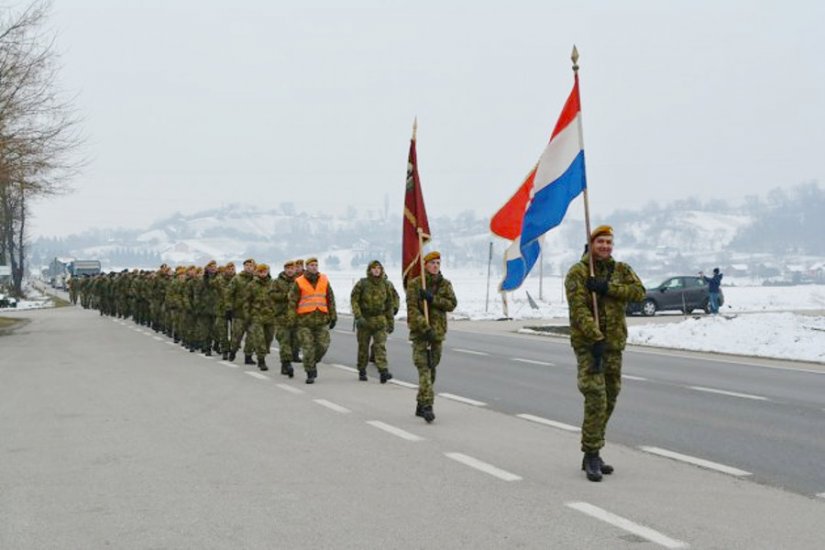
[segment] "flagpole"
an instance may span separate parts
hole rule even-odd
[[[589,199],[588,188],[586,185],[583,190],[583,196],[585,220],[586,232],[586,240],[588,252],[589,270],[591,278],[595,276],[595,269],[590,240],[591,228],[589,210]],[[573,63],[574,79],[578,85],[578,73],[579,67],[578,63],[579,55],[578,50],[574,44],[571,57]],[[582,114],[580,109],[578,120],[578,133],[580,150],[584,151],[583,136]],[[594,290],[592,294],[594,318],[598,326],[599,319],[597,296]]]
[[[421,281],[421,288],[426,291],[425,264],[423,250],[423,232],[421,228],[417,229],[419,244],[420,273]],[[423,302],[423,309],[426,323],[429,327],[428,303],[425,299]]]
[[[417,227],[417,231],[419,247],[419,254],[421,285],[422,290],[426,290],[425,266],[423,250],[424,243],[423,240],[423,231],[421,227]],[[429,325],[429,319],[428,304],[426,300],[423,303],[423,309],[426,323]],[[417,115],[414,119],[412,138],[412,142],[416,142],[417,126]]]

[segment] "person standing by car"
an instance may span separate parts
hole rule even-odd
[[[709,301],[710,314],[717,314],[719,310],[720,298],[720,288],[723,275],[718,267],[713,268],[713,277],[706,277],[700,270],[699,275],[708,285]]]
[[[601,481],[603,474],[611,474],[615,469],[603,461],[598,452],[604,446],[606,425],[614,409],[621,386],[622,355],[627,337],[625,310],[628,302],[641,301],[645,295],[645,288],[631,267],[613,259],[613,228],[602,224],[591,233],[589,248],[580,261],[571,267],[566,275],[565,286],[569,307],[571,342],[577,361],[577,385],[584,398],[584,414],[581,433],[582,467],[589,481]],[[594,276],[590,276],[590,254],[593,261]],[[597,304],[598,320],[594,318],[594,300]]]

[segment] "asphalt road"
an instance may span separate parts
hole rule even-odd
[[[608,440],[633,447],[652,446],[728,465],[749,472],[751,480],[812,496],[825,492],[825,469],[821,468],[819,457],[825,456],[825,365],[703,354],[685,353],[647,348],[629,348],[624,357],[622,393],[608,429]],[[567,339],[504,332],[489,325],[480,329],[472,322],[453,323],[454,330],[449,333],[436,390],[484,402],[486,407],[509,414],[528,414],[574,426],[581,424],[582,398],[576,387],[575,360]],[[401,322],[397,334],[392,335],[388,347],[395,373],[402,379],[416,384],[417,374],[411,366],[405,328]],[[336,340],[326,360],[350,364],[354,361],[356,345],[352,331],[336,330]]]
[[[293,380],[190,353],[150,331],[73,307],[13,314],[31,321],[0,338],[0,548],[532,548],[821,548],[825,510],[824,485],[794,492],[772,487],[773,459],[764,461],[767,474],[745,461],[725,461],[731,466],[750,470],[754,475],[731,475],[638,450],[644,444],[720,462],[728,455],[705,455],[696,442],[720,438],[732,448],[747,440],[734,456],[760,458],[759,441],[779,441],[815,451],[822,437],[802,438],[787,417],[808,417],[812,426],[824,416],[819,374],[630,351],[625,373],[648,380],[627,379],[605,453],[618,471],[600,484],[587,482],[579,469],[578,434],[563,427],[579,423],[581,403],[573,381],[572,358],[563,341],[462,330],[451,331],[436,390],[485,403],[473,405],[442,396],[436,399],[437,422],[429,426],[413,415],[414,390],[399,384],[359,383],[353,371],[354,336],[338,329],[316,385],[306,386],[300,376]],[[401,326],[388,345],[396,378],[415,382]],[[690,389],[690,385],[741,392],[765,391],[765,401]],[[555,427],[519,417],[520,413],[559,422]],[[810,479],[818,478],[811,456]]]

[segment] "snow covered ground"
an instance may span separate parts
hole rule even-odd
[[[628,343],[687,350],[716,352],[825,363],[825,316],[810,316],[791,313],[755,313],[734,316],[721,315],[692,318],[673,323],[636,325],[629,327]]]
[[[11,312],[23,310],[47,308],[55,306],[51,299],[30,285],[26,285],[24,291],[26,295],[26,299],[19,300],[16,307],[10,308],[0,308],[0,312]]]

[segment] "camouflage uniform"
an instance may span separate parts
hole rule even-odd
[[[273,294],[275,301],[276,336],[279,346],[279,358],[282,364],[290,363],[293,359],[293,344],[292,339],[297,331],[293,321],[290,321],[288,314],[288,297],[290,289],[294,282],[294,278],[288,276],[283,270],[273,282]]]
[[[373,340],[374,357],[377,368],[382,372],[387,372],[387,359],[386,346],[387,334],[394,331],[394,311],[393,286],[386,277],[381,263],[376,260],[370,263],[367,268],[367,276],[359,280],[353,288],[351,294],[351,304],[352,312],[355,318],[358,345],[357,364],[358,371],[364,371],[367,365],[370,349],[370,340]],[[381,267],[381,273],[376,277],[371,274],[372,267]]]
[[[584,417],[582,425],[581,448],[584,453],[595,453],[604,446],[605,428],[615,406],[621,387],[622,352],[625,347],[627,332],[625,313],[627,303],[631,301],[642,301],[646,292],[638,277],[629,265],[616,261],[612,258],[594,261],[595,277],[608,281],[608,293],[598,298],[599,324],[594,321],[592,293],[585,287],[589,274],[589,259],[586,253],[581,261],[571,267],[565,279],[565,286],[569,309],[571,342],[578,364],[577,384],[584,397]],[[590,373],[594,360],[592,351],[594,343],[604,339],[603,373]]]
[[[246,287],[246,305],[245,316],[250,322],[248,337],[252,348],[256,354],[259,366],[263,366],[265,358],[269,353],[275,332],[275,310],[276,304],[272,280],[267,269],[262,276],[260,270],[251,282]]]
[[[413,362],[419,372],[419,388],[417,399],[419,406],[432,406],[434,399],[434,390],[435,370],[441,359],[442,345],[447,333],[447,313],[453,311],[457,305],[457,300],[450,282],[440,273],[433,275],[426,273],[426,287],[433,295],[432,303],[428,304],[429,326],[425,318],[423,306],[425,302],[419,295],[422,288],[420,276],[408,281],[406,289],[407,320],[412,348]],[[432,329],[432,342],[427,339],[428,327]]]
[[[301,292],[296,279],[292,286],[288,295],[288,321],[297,325],[298,338],[303,354],[303,364],[309,378],[314,378],[317,371],[316,366],[323,358],[330,344],[330,335],[329,331],[337,321],[337,317],[334,294],[330,283],[327,287],[326,299],[328,312],[317,310],[304,314],[298,315],[297,308],[301,298]],[[317,286],[321,274],[305,271],[303,275],[313,286]]]
[[[74,277],[71,277],[68,282],[70,301],[73,305],[77,305],[78,293],[78,279]]]
[[[249,329],[250,321],[245,315],[245,311],[246,287],[252,282],[254,275],[241,270],[230,282],[228,289],[228,300],[232,307],[232,312],[233,320],[232,327],[233,333],[232,338],[231,349],[232,353],[236,353],[240,348],[241,341]],[[244,343],[244,355],[251,356],[253,351],[249,337]]]
[[[193,286],[193,300],[192,305],[196,319],[194,342],[205,354],[210,355],[215,339],[215,332],[216,314],[220,297],[220,292],[217,272],[204,271],[203,277],[196,280]]]
[[[225,359],[230,350],[231,344],[231,331],[232,305],[229,300],[229,285],[234,276],[234,271],[223,271],[218,276],[215,281],[218,291],[218,301],[215,316],[215,335],[217,346]]]

